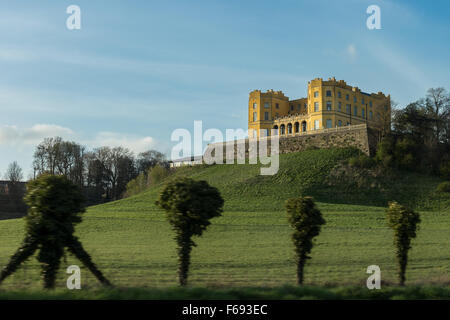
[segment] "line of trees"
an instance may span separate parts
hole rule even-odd
[[[428,90],[426,97],[409,104],[405,108],[393,110],[392,121],[392,131],[383,138],[378,147],[377,154],[377,159],[381,161],[385,166],[413,170],[442,175],[445,179],[450,179],[450,94],[443,88],[432,88]]]
[[[37,146],[34,154],[33,167],[33,179],[44,173],[55,175],[62,175],[68,178],[71,182],[80,187],[85,191],[87,199],[89,204],[111,201],[119,199],[123,196],[126,190],[127,183],[152,167],[159,165],[168,168],[168,164],[165,155],[155,150],[151,150],[138,154],[136,158],[133,153],[129,149],[122,147],[110,147],[106,146],[97,148],[92,150],[87,150],[86,147],[72,141],[65,141],[59,137],[54,138],[46,138]]]
[[[190,263],[190,254],[193,246],[196,246],[192,236],[200,237],[210,224],[210,220],[215,217],[220,217],[223,210],[224,201],[218,189],[209,185],[206,181],[197,181],[190,178],[182,177],[169,181],[163,188],[156,203],[160,207],[166,211],[166,216],[176,234],[174,239],[177,243],[179,284],[184,287],[187,283]],[[316,206],[312,197],[306,196],[301,196],[286,200],[285,205],[288,221],[293,231],[291,235],[295,250],[295,257],[297,268],[297,284],[302,286],[304,278],[304,269],[314,244],[313,240],[320,234],[321,228],[326,222],[323,217],[321,212]],[[417,235],[418,226],[421,221],[420,214],[394,201],[389,203],[386,213],[387,224],[394,232],[394,245],[396,252],[396,259],[398,267],[398,279],[401,286],[405,286],[408,253],[411,248],[411,242]]]

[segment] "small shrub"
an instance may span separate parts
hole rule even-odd
[[[450,193],[450,181],[447,181],[443,182],[438,185],[436,190],[439,192],[448,193]]]
[[[364,168],[368,169],[373,167],[377,164],[376,163],[375,159],[365,155],[361,155],[356,157],[351,157],[349,160],[349,165],[353,167]]]
[[[320,232],[321,227],[325,222],[320,211],[316,207],[312,198],[310,197],[289,198],[286,202],[286,208],[289,222],[294,231],[292,235],[292,240],[294,244],[295,248],[297,263],[297,281],[299,285],[303,283],[303,272],[307,259],[311,258],[307,255],[310,253],[313,246],[313,238],[317,236]]]
[[[167,177],[171,174],[170,173],[169,169],[159,165],[157,165],[154,167],[149,169],[148,174],[148,181],[147,186],[152,186],[157,184],[161,182]]]
[[[147,178],[145,174],[144,173],[140,173],[136,178],[128,182],[127,186],[126,187],[126,191],[124,197],[129,197],[138,194],[147,189],[148,185],[147,184]]]
[[[136,195],[161,182],[167,177],[171,174],[170,169],[158,164],[153,167],[150,167],[145,173],[141,173],[134,179],[129,182],[128,183],[126,188],[125,197],[129,197],[135,195]]]
[[[210,219],[221,215],[224,202],[219,192],[215,187],[209,186],[206,181],[198,181],[188,178],[179,178],[179,179],[169,182],[163,189],[156,204],[166,211],[168,220],[176,234],[175,238],[178,248],[179,267],[178,272],[180,285],[185,286],[187,283],[188,272],[190,261],[190,254],[192,247],[196,245],[192,239],[192,236],[200,236],[210,223]]]
[[[440,167],[440,173],[442,178],[446,179],[450,179],[450,161],[445,161],[447,162],[442,163]]]
[[[394,244],[396,248],[396,255],[398,266],[399,285],[403,286],[405,282],[405,276],[408,258],[408,251],[411,247],[411,239],[415,238],[418,225],[421,221],[418,213],[401,205],[394,201],[395,202],[390,202],[386,212],[387,214],[388,225],[394,230]]]

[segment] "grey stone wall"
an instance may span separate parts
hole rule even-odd
[[[280,154],[304,151],[313,148],[323,149],[332,148],[337,148],[354,147],[360,150],[367,155],[374,155],[377,147],[377,131],[366,127],[365,125],[360,125],[356,126],[344,127],[339,128],[322,130],[315,133],[310,133],[301,135],[279,136],[279,152]],[[222,145],[224,159],[226,154],[226,150],[225,145],[232,146],[233,142],[228,142],[209,145],[204,156],[211,154],[213,156],[215,155],[214,148],[218,145]],[[245,157],[248,158],[252,147],[248,139],[235,141],[245,145]],[[238,154],[237,146],[234,142],[234,157]],[[268,152],[270,152],[270,138],[263,138],[268,140]]]
[[[367,128],[356,128],[358,129],[341,130],[337,130],[334,132],[330,131],[319,133],[288,137],[280,137],[280,154],[303,151],[310,148],[315,148],[324,149],[331,148],[354,147],[369,155],[370,151],[368,132]]]

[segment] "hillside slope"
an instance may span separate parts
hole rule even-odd
[[[352,170],[347,176],[330,179],[330,174],[339,164],[353,156],[357,155],[358,151],[354,149],[329,149],[325,150],[314,150],[280,155],[280,162],[278,174],[271,176],[260,176],[260,165],[241,165],[235,164],[186,167],[178,168],[175,174],[168,179],[184,176],[206,181],[219,189],[225,200],[225,211],[273,211],[284,210],[284,203],[287,198],[303,195],[313,196],[317,201],[332,204],[349,204],[379,206],[386,206],[388,201],[395,200],[419,209],[432,209],[437,208],[438,198],[434,191],[440,181],[438,178],[410,172],[398,172],[394,171],[375,177],[369,176],[368,170]],[[135,196],[111,203],[91,208],[93,212],[99,210],[126,211],[135,210],[157,210],[154,204],[161,189],[162,184]]]

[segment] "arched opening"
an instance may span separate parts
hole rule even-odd
[[[285,134],[285,126],[286,125],[282,124],[280,126],[280,134],[283,135]]]
[[[292,125],[290,122],[287,127],[288,130],[287,131],[288,134],[292,134]]]
[[[299,132],[299,122],[295,122],[294,127],[294,132],[297,133]]]
[[[279,130],[278,125],[276,125],[272,128],[275,130],[274,134],[277,135],[278,135],[278,128]]]
[[[307,125],[306,121],[303,121],[302,124],[302,132],[306,132],[307,130]]]

